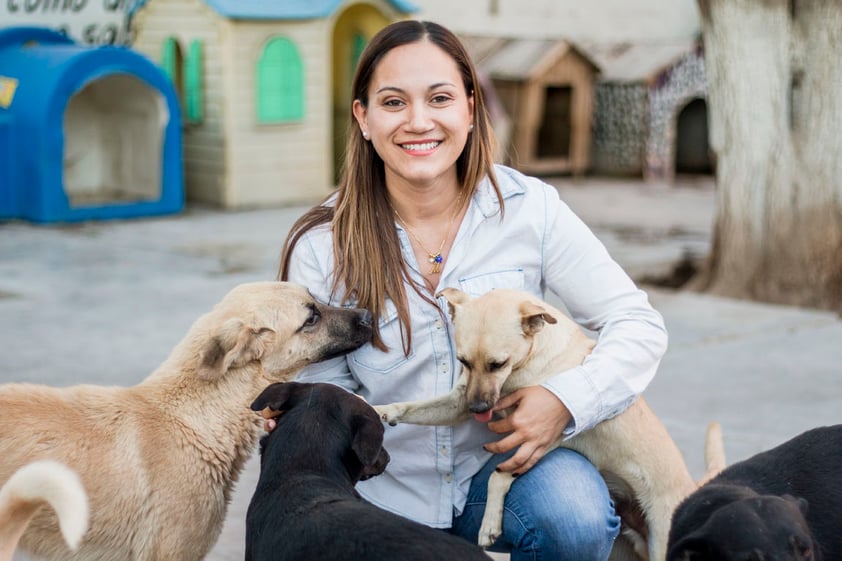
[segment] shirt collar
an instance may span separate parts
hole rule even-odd
[[[500,209],[500,204],[491,182],[487,176],[480,181],[474,199],[481,213],[486,218],[496,215]],[[524,194],[525,190],[522,182],[518,181],[518,174],[515,170],[499,165],[495,165],[495,176],[504,201],[514,196]]]

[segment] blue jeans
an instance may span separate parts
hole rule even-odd
[[[511,553],[511,561],[570,561],[607,560],[620,528],[620,518],[616,515],[606,484],[594,466],[580,454],[566,448],[557,448],[546,455],[530,470],[516,479],[505,499],[503,534],[489,550]],[[504,455],[495,455],[472,480],[466,505],[461,515],[455,518],[450,532],[475,543],[485,508],[488,478],[498,464],[512,453]]]

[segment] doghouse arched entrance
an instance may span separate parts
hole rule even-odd
[[[90,82],[70,98],[65,109],[63,122],[64,146],[63,164],[64,186],[71,207],[118,202],[152,201],[161,198],[160,170],[162,166],[164,131],[170,117],[165,101],[159,92],[138,78],[127,74],[112,74]]]
[[[685,105],[678,114],[676,124],[675,174],[709,174],[713,172],[714,168],[710,155],[708,136],[707,103],[701,98],[695,98]]]
[[[351,90],[353,77],[360,54],[371,37],[390,22],[387,16],[373,6],[358,4],[349,7],[337,17],[333,33],[332,53],[333,57],[332,136],[333,148],[334,180],[338,179],[347,140],[347,126],[351,109]]]
[[[166,76],[151,60],[128,49],[108,46],[90,47],[80,45],[58,32],[45,28],[23,27],[0,29],[0,76],[5,77],[5,94],[0,109],[0,136],[13,140],[0,146],[8,149],[14,166],[4,174],[4,196],[0,196],[0,218],[22,218],[38,222],[75,221],[96,219],[123,218],[178,212],[183,206],[180,112],[176,93]]]

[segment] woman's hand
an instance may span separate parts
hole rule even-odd
[[[281,415],[283,411],[272,410],[271,408],[267,407],[259,412],[264,419],[263,427],[266,432],[270,432],[276,428],[276,424],[275,418]]]
[[[485,449],[493,453],[504,453],[519,447],[512,457],[497,466],[498,470],[511,472],[516,476],[521,475],[534,466],[537,462],[559,438],[572,419],[572,415],[563,403],[550,391],[540,386],[530,386],[515,391],[499,400],[493,409],[497,411],[513,407],[511,414],[501,420],[489,422],[488,427],[497,434],[508,434],[499,441],[485,445]]]

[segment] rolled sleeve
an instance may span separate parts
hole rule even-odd
[[[574,321],[598,334],[596,345],[580,366],[555,375],[542,384],[568,406],[574,421],[564,433],[568,435],[576,434],[624,411],[646,388],[653,378],[667,346],[668,339],[662,316],[650,304],[646,293],[638,288],[587,226],[559,199],[556,191],[546,192],[548,216],[544,247],[545,278],[549,289],[561,298]]]

